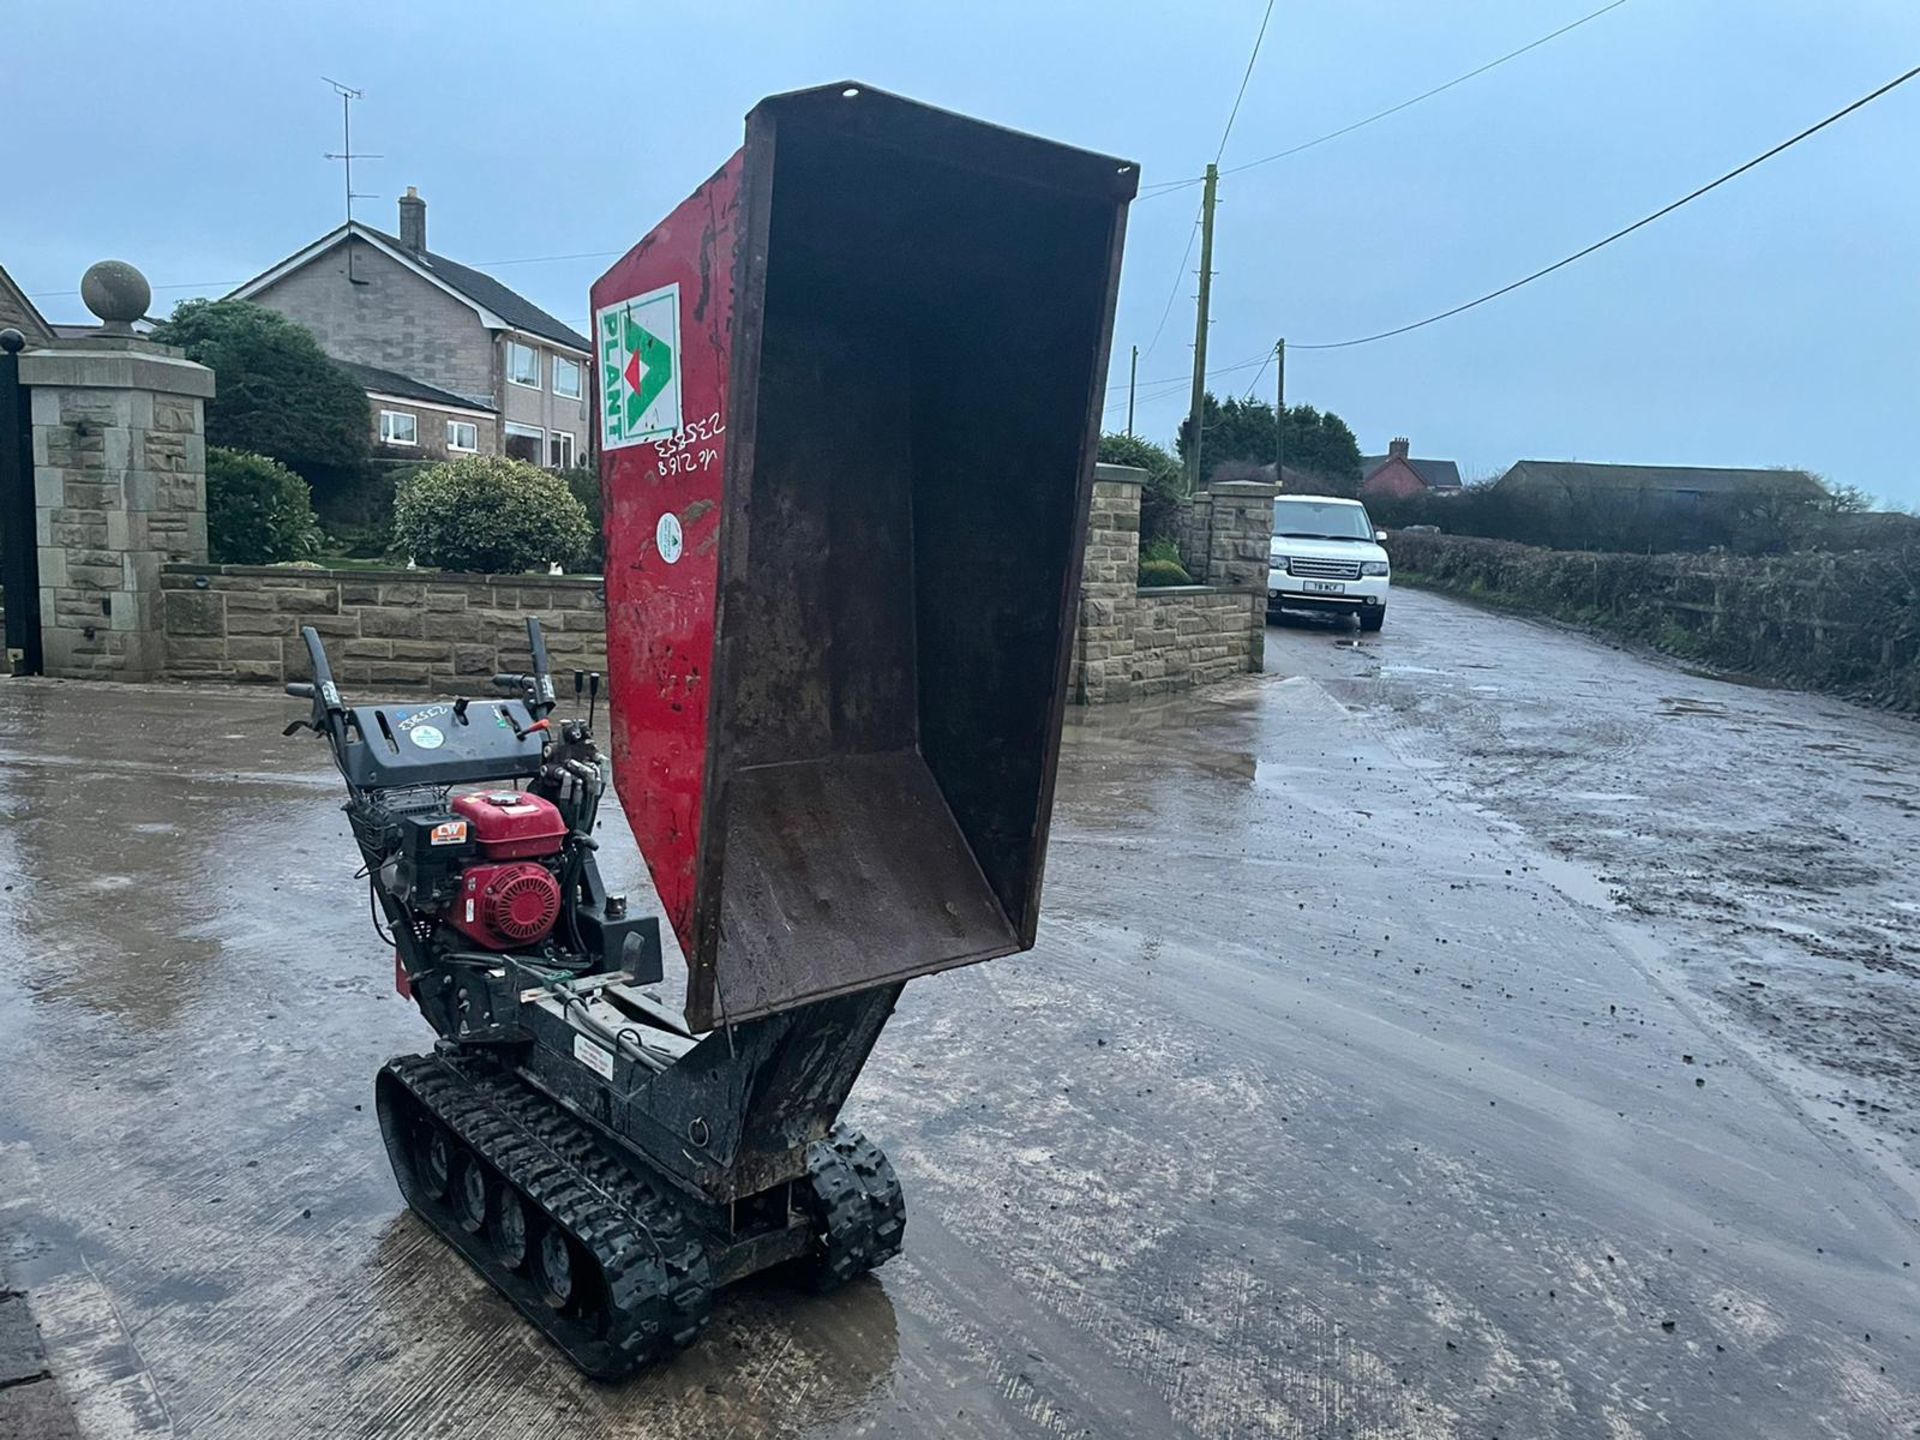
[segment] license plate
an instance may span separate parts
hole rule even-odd
[[[1344,593],[1345,587],[1343,583],[1326,581],[1310,580],[1304,580],[1302,584],[1304,592],[1312,593],[1339,594]]]

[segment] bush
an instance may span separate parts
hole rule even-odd
[[[1181,586],[1194,584],[1192,578],[1177,560],[1151,559],[1142,562],[1139,569],[1138,585],[1144,587]]]
[[[217,564],[261,565],[306,559],[317,551],[322,537],[316,524],[308,482],[273,459],[249,452],[213,446],[206,451],[206,499],[210,559]]]
[[[586,550],[579,559],[579,566],[597,573],[605,570],[605,550],[603,496],[598,470],[590,466],[576,466],[559,472],[569,491],[586,512],[592,532],[592,538]]]
[[[481,573],[517,573],[559,562],[571,565],[587,552],[594,534],[586,511],[558,475],[503,456],[479,456],[429,467],[402,481],[395,495],[393,529],[395,546],[425,567]]]
[[[1098,451],[1099,462],[1129,466],[1146,471],[1149,480],[1142,487],[1140,524],[1143,547],[1155,540],[1173,536],[1184,483],[1180,462],[1165,448],[1145,440],[1123,434],[1102,435]]]

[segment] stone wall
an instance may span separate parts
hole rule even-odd
[[[336,677],[345,687],[412,686],[444,691],[484,693],[493,673],[525,671],[528,664],[525,622],[530,615],[541,620],[557,678],[574,669],[606,671],[604,603],[598,581],[558,577],[457,575],[403,570],[314,570],[267,567],[172,565],[161,573],[170,678],[274,683],[309,677],[300,626],[312,625],[324,640]]]
[[[1213,573],[1238,577],[1248,572],[1244,552],[1257,543],[1261,560],[1256,583],[1226,583],[1144,589],[1138,586],[1139,508],[1143,471],[1103,464],[1097,468],[1083,571],[1081,615],[1069,680],[1069,694],[1077,703],[1102,704],[1166,693],[1212,682],[1263,668],[1265,621],[1265,560],[1270,532],[1272,486],[1263,487],[1265,499],[1228,486],[1217,523],[1220,533],[1198,543],[1202,555],[1216,553]],[[1200,574],[1208,573],[1205,559],[1197,562]]]
[[[1244,590],[1207,587],[1168,587],[1139,589],[1135,608],[1130,665],[1131,697],[1140,698],[1209,684],[1262,668],[1265,621],[1265,591],[1254,597]]]

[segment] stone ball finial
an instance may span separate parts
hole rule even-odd
[[[15,328],[0,329],[0,350],[10,354],[17,354],[26,347],[26,338],[22,332]]]
[[[132,322],[143,318],[147,313],[152,297],[150,285],[142,273],[134,266],[123,261],[105,260],[92,265],[85,273],[81,282],[81,295],[84,303],[103,323],[103,329],[115,333],[132,333]]]

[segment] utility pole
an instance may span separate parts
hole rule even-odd
[[[1276,484],[1284,488],[1285,426],[1286,420],[1285,381],[1285,339],[1280,338],[1276,347],[1277,371],[1276,398]]]
[[[1137,382],[1137,367],[1139,355],[1139,348],[1136,344],[1131,347],[1127,423],[1126,432],[1129,438],[1133,438],[1134,430],[1135,393]]]
[[[353,191],[352,163],[355,158],[369,159],[383,157],[376,155],[357,155],[352,151],[351,132],[351,103],[363,97],[363,91],[322,76],[323,81],[331,86],[342,102],[343,148],[339,153],[327,152],[323,158],[343,161],[345,177],[345,219],[350,228],[353,221],[353,199],[374,197]],[[350,233],[346,245],[348,283],[358,283],[353,272],[354,249]]]
[[[1202,207],[1202,233],[1193,378],[1189,422],[1189,445],[1187,459],[1187,491],[1193,494],[1200,482],[1208,332],[1210,320],[1210,285],[1212,273],[1212,251],[1218,172],[1217,164],[1208,164],[1205,174]]]

